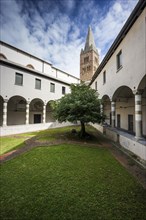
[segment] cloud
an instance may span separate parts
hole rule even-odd
[[[101,57],[103,57],[109,47],[115,38],[135,4],[136,4],[137,0],[129,1],[128,5],[124,0],[117,0],[110,3],[109,9],[106,5],[101,8],[95,0],[82,0],[78,1],[72,0],[56,0],[52,1],[40,0],[36,1],[30,0],[1,0],[1,39],[8,43],[43,59],[51,63],[56,67],[61,69],[75,76],[79,77],[79,72],[80,50],[84,47],[88,26],[90,23],[94,32],[95,41]]]
[[[101,49],[100,54],[101,61],[102,59],[106,53],[118,34],[126,21],[137,2],[137,0],[129,1],[128,2],[124,0],[115,1],[115,3],[111,5],[111,6],[108,11],[105,15],[103,14],[100,18],[100,20],[95,23],[94,24],[94,34],[96,45]]]

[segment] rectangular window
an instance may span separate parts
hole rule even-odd
[[[103,74],[103,84],[107,83],[106,82],[106,71],[104,71]]]
[[[63,85],[62,87],[62,94],[65,94],[66,93],[66,89]]]
[[[50,92],[56,93],[55,92],[55,84],[54,83],[50,83]]]
[[[36,78],[35,81],[35,89],[39,89],[40,91],[41,87],[41,80]]]
[[[95,89],[97,92],[97,80],[95,83]]]
[[[117,70],[121,68],[122,66],[122,51],[120,51],[117,55]]]
[[[23,84],[23,74],[16,73],[15,76],[15,85],[19,85],[22,86]]]

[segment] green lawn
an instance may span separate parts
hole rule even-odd
[[[43,142],[49,141],[64,140],[64,141],[69,140],[82,141],[79,137],[72,134],[71,131],[72,129],[76,129],[78,131],[80,130],[80,126],[68,126],[70,127],[66,127],[51,129],[43,130],[43,131],[27,133],[14,135],[9,136],[1,137],[0,142],[0,155],[2,155],[13,150],[23,147],[25,145],[25,141],[32,138],[33,137],[35,137],[37,141],[40,141],[43,145]],[[87,132],[91,133],[97,130],[90,126],[86,126],[86,128]],[[95,138],[92,141],[93,142],[97,143],[99,139]],[[89,141],[91,142],[91,140]]]
[[[1,219],[8,219],[21,220],[25,219],[30,220],[64,220],[62,219],[71,220],[142,220],[146,219],[146,192],[126,170],[116,161],[108,150],[103,148],[86,147],[74,145],[59,145],[61,146],[39,147],[34,149],[16,158],[1,165],[0,192],[1,200],[0,215]]]
[[[0,140],[0,155],[4,154],[8,152],[19,148],[24,146],[24,141],[35,136],[36,133],[28,133],[26,134],[22,134],[10,136],[1,137]]]

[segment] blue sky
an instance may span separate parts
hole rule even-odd
[[[90,24],[92,29],[96,45],[98,49],[101,61],[112,43],[119,32],[135,6],[139,0],[0,0],[1,5],[0,10],[1,31],[0,34],[1,40],[12,45],[17,47],[51,63],[56,67],[68,72],[74,76],[79,77],[79,64],[81,48],[84,48],[88,27]]]

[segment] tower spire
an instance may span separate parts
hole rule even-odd
[[[93,34],[91,28],[91,26],[89,26],[84,49],[81,50],[80,57],[80,79],[83,81],[89,82],[92,78],[96,70],[99,65],[99,56],[98,51],[95,44]]]
[[[97,51],[94,39],[91,27],[90,25],[88,28],[88,33],[86,39],[85,47],[84,48],[84,52],[90,51],[92,49],[97,52]]]

